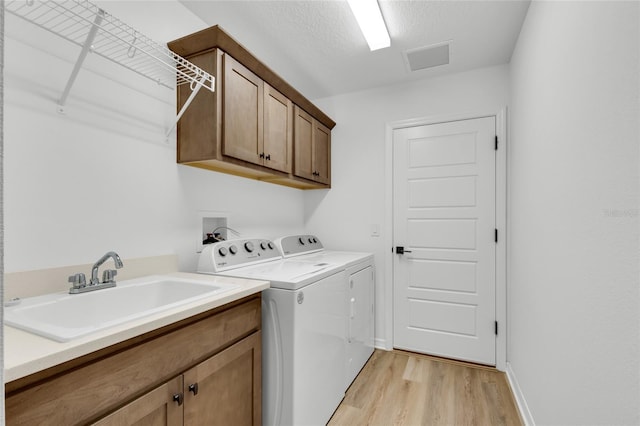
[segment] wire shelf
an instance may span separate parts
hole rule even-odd
[[[189,84],[192,89],[204,87],[213,92],[215,88],[215,78],[211,75],[170,50],[165,46],[157,43],[90,2],[85,0],[44,1],[26,0],[17,0],[5,2],[6,11],[26,20],[83,48],[83,53],[91,52],[120,65],[163,86],[173,89],[177,85]],[[79,68],[84,58],[82,54],[76,67]],[[69,83],[73,84],[74,74]]]

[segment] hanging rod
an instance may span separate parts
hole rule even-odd
[[[167,88],[174,89],[176,85],[189,84],[194,93],[203,87],[212,92],[215,90],[215,77],[168,49],[165,45],[157,43],[90,2],[86,0],[43,1],[27,0],[15,0],[5,2],[6,11],[61,37],[78,46],[82,49],[59,103],[59,111],[62,113],[66,99],[84,60],[88,53],[93,53],[122,66]],[[177,122],[188,105],[185,105],[178,115]]]

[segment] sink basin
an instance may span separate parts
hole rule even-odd
[[[60,342],[64,342],[77,338],[120,324],[147,316],[237,288],[238,286],[179,278],[168,276],[150,276],[121,282],[115,287],[79,294],[56,293],[24,299],[16,306],[4,307],[4,323]]]

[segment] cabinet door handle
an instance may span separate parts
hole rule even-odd
[[[198,394],[198,383],[194,383],[189,385],[188,390],[193,393],[194,396]]]
[[[178,394],[173,395],[173,401],[177,402],[180,407],[183,404],[184,398],[184,397],[182,393],[178,393]]]
[[[265,159],[265,155],[263,151],[262,153],[259,154],[259,158],[263,159],[264,157]]]
[[[271,159],[270,154],[267,154],[265,157],[266,160],[270,161]]]

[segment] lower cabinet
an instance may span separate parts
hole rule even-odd
[[[156,426],[165,425],[183,425],[183,377],[179,376],[142,396],[108,416],[95,423],[95,425],[106,426],[137,425],[152,425]]]
[[[261,422],[261,295],[257,294],[167,326],[41,372],[5,384],[6,425],[12,425],[131,425],[223,425],[258,426]]]
[[[237,425],[261,425],[261,333],[257,332],[224,351],[210,358],[184,373],[184,425],[201,425],[220,426]]]
[[[182,425],[259,425],[261,421],[260,399],[261,382],[260,367],[261,359],[260,332],[256,332],[220,353],[211,357],[177,377],[144,395],[95,423],[96,426],[146,425],[160,426],[165,425],[177,426]]]

